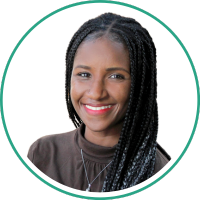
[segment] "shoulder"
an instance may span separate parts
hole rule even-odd
[[[157,143],[156,157],[156,161],[155,165],[154,174],[161,170],[171,159],[171,158],[163,148]]]
[[[28,157],[32,162],[36,162],[39,158],[41,160],[44,159],[48,159],[46,158],[53,155],[57,152],[63,151],[66,148],[71,148],[69,147],[73,145],[74,138],[75,132],[76,134],[77,129],[74,130],[66,133],[56,134],[44,136],[35,141],[30,147],[28,153]]]

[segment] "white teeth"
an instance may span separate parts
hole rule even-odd
[[[86,106],[86,107],[92,110],[102,110],[107,108],[111,108],[112,106],[111,105],[98,107],[94,107],[87,105]]]

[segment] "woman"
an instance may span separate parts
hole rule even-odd
[[[69,115],[77,129],[68,133],[59,134],[42,137],[31,146],[28,155],[29,159],[43,172],[48,176],[62,184],[76,189],[97,192],[106,192],[119,190],[131,187],[144,181],[149,178],[161,169],[170,159],[167,154],[156,142],[158,126],[157,104],[156,100],[157,96],[156,67],[156,50],[153,42],[148,32],[137,22],[134,19],[122,17],[118,15],[110,13],[106,13],[96,18],[88,21],[82,25],[74,35],[68,47],[66,58],[66,98]]]

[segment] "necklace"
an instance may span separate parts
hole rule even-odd
[[[86,176],[88,183],[88,188],[85,190],[88,192],[90,192],[91,188],[90,190],[92,184],[99,176],[111,163],[112,161],[104,167],[104,168],[95,178],[91,183],[89,181],[86,169],[84,160],[83,155],[82,148],[81,150],[81,154],[84,167]]]

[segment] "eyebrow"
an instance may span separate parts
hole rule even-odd
[[[127,72],[129,74],[131,73],[127,70],[123,68],[117,67],[110,67],[112,68],[107,68],[106,71],[110,71],[119,70]],[[76,69],[77,68],[90,69],[91,69],[91,67],[83,65],[78,65],[74,68]]]
[[[91,67],[83,65],[78,65],[74,68],[76,69],[77,68],[90,69],[91,69]]]
[[[123,68],[117,67],[113,67],[111,68],[107,68],[106,71],[110,71],[119,70],[127,72],[129,74],[131,73],[127,70]]]

